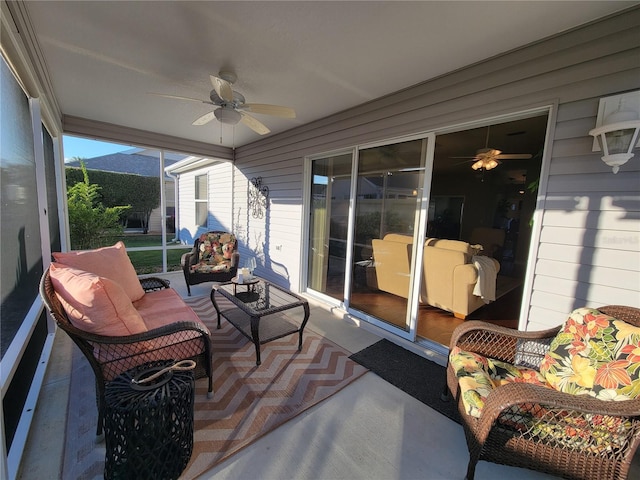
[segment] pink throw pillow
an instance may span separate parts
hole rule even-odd
[[[52,263],[50,269],[50,276],[55,291],[73,325],[77,328],[92,333],[107,336],[123,336],[141,333],[147,331],[144,321],[125,292],[118,284],[107,278],[57,263]]]
[[[100,248],[93,250],[65,252],[67,253],[57,252],[52,254],[55,261],[83,271],[89,272],[108,279],[119,284],[129,297],[132,302],[139,300],[143,297],[145,293],[141,285],[134,268],[126,252],[125,244],[120,240],[113,246]]]

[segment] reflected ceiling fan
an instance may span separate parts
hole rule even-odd
[[[532,158],[532,154],[503,154],[501,150],[494,149],[488,147],[490,131],[490,125],[487,128],[487,134],[484,148],[477,150],[477,151],[475,156],[461,157],[452,157],[455,158],[468,158],[473,160],[474,162],[471,166],[472,169],[477,170],[491,170],[499,165],[501,160],[517,159],[524,160]]]
[[[219,107],[203,115],[193,121],[192,125],[198,126],[207,124],[215,118],[223,124],[235,125],[241,122],[259,134],[264,135],[271,132],[264,124],[248,113],[263,114],[283,118],[296,118],[295,110],[288,107],[264,104],[246,103],[243,95],[236,91],[232,90],[232,86],[238,78],[233,72],[221,71],[218,76],[210,75],[210,79],[213,87],[209,95],[209,99],[204,100],[188,97],[155,93],[150,94],[167,98],[190,101],[212,105]]]

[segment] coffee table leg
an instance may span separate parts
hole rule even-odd
[[[258,367],[261,363],[260,348],[259,329],[259,325],[260,317],[254,317],[252,316],[250,320],[251,324],[251,331],[253,342],[255,346],[256,354],[256,364]]]
[[[310,311],[308,303],[305,303],[303,306],[305,314],[305,316],[301,324],[299,331],[299,340],[298,351],[302,351],[303,335],[303,331],[305,327],[310,315]]]
[[[217,313],[217,329],[221,329],[221,318],[220,311],[217,305],[215,300],[215,296],[216,290],[212,288],[210,295],[211,300],[214,307]]]

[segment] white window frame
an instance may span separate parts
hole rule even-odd
[[[197,227],[207,227],[208,221],[208,199],[209,195],[208,193],[209,189],[208,182],[208,173],[194,176],[194,199],[195,221]],[[206,210],[206,214],[204,219],[204,223],[201,222],[199,216],[199,208],[204,204]],[[204,193],[200,191],[200,186],[204,185],[205,189]],[[201,182],[204,177],[204,183]]]

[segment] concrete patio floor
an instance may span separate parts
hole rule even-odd
[[[434,479],[464,479],[468,457],[463,431],[461,426],[373,374],[368,373],[341,391],[276,429],[209,471],[199,478],[216,480],[233,479],[294,479],[298,480],[335,479]],[[69,391],[70,357],[74,346],[63,331],[56,334],[54,349],[41,392],[18,479],[37,480],[60,477]],[[332,311],[310,299],[311,313],[308,327],[351,352],[356,352],[388,335],[369,326],[364,326],[341,311]],[[546,479],[554,477],[527,470],[479,462],[475,479]],[[186,297],[186,289],[181,273],[163,275],[180,294]],[[212,284],[192,286],[192,296],[208,295]],[[636,460],[629,478],[640,478],[640,468]],[[413,350],[419,351],[414,345],[406,344]],[[443,385],[432,385],[439,390]]]

